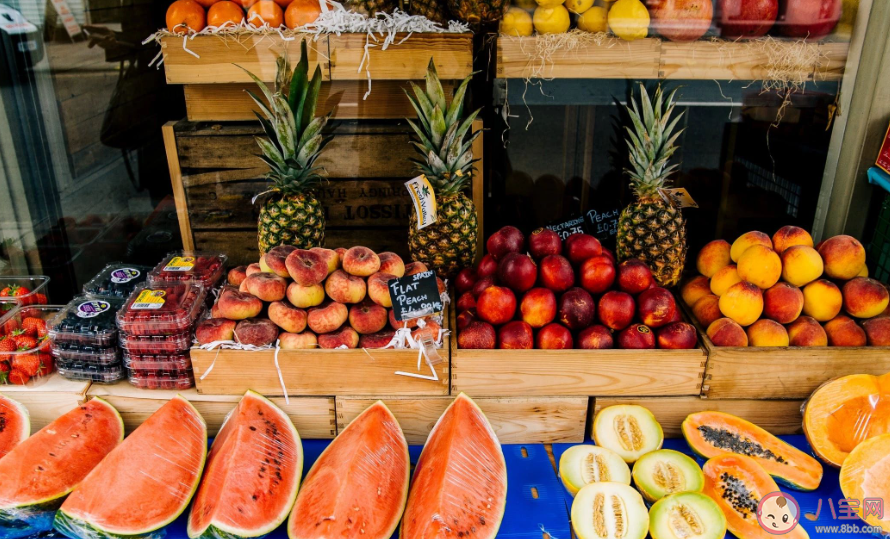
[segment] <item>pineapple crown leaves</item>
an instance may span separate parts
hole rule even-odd
[[[318,65],[310,80],[306,41],[301,41],[301,58],[295,68],[291,69],[286,55],[278,58],[275,83],[272,89],[254,74],[240,66],[256,83],[262,93],[264,100],[251,91],[247,91],[259,109],[255,114],[261,125],[266,137],[255,137],[262,152],[260,158],[271,168],[265,177],[274,184],[270,190],[290,194],[297,194],[312,188],[323,179],[322,167],[313,166],[322,150],[332,137],[323,135],[322,131],[331,115],[315,117],[322,76]]]
[[[669,183],[668,176],[678,168],[678,164],[668,165],[670,159],[678,148],[675,143],[684,129],[675,130],[684,113],[680,113],[671,120],[676,104],[674,97],[678,89],[674,89],[666,96],[659,84],[652,99],[641,82],[639,101],[631,96],[630,105],[625,107],[633,126],[625,126],[631,168],[624,169],[631,181],[632,186],[638,198],[649,198],[657,196],[657,190]]]
[[[471,147],[481,131],[469,132],[481,109],[477,109],[462,120],[465,95],[470,81],[475,72],[466,77],[459,86],[449,104],[446,99],[445,93],[438,76],[433,59],[431,58],[425,78],[425,89],[411,81],[411,92],[404,90],[407,97],[417,114],[417,121],[407,119],[417,138],[412,143],[422,158],[411,160],[420,172],[428,178],[440,194],[457,194],[466,184],[472,176],[474,164],[479,159],[473,159]]]

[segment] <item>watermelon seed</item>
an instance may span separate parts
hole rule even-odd
[[[486,521],[484,517],[480,516],[479,519],[479,523],[484,526],[485,524],[486,526]]]
[[[54,457],[55,457],[57,456],[53,453],[51,452],[50,451],[49,456]]]
[[[37,467],[37,470],[41,472],[46,470],[41,466],[39,464]]]
[[[252,501],[256,501],[258,500],[258,496],[256,494],[252,495]]]
[[[256,427],[255,426],[251,426],[248,428],[252,431],[256,431]]]

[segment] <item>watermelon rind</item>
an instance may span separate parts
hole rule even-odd
[[[204,426],[201,462],[194,481],[189,492],[180,508],[167,520],[143,529],[119,530],[109,530],[92,524],[67,514],[62,508],[58,510],[55,517],[54,528],[72,539],[162,539],[166,534],[164,528],[179,518],[188,506],[200,483],[207,454],[207,434],[206,423],[202,416],[192,403],[179,394],[172,399],[178,399],[186,403],[194,412],[196,416]]]
[[[187,532],[189,537],[193,539],[237,539],[261,537],[275,530],[286,520],[294,504],[298,494],[304,465],[304,453],[302,449],[302,441],[298,431],[287,414],[267,398],[256,391],[248,390],[243,398],[251,397],[258,398],[265,402],[283,419],[285,424],[289,426],[297,443],[301,445],[298,455],[299,459],[296,470],[297,480],[296,486],[282,514],[266,527],[251,530],[235,528],[221,524],[211,523],[204,531],[191,530],[191,520],[189,520]],[[219,431],[221,431],[234,414],[237,406],[226,417]]]
[[[19,419],[21,423],[21,427],[19,435],[21,442],[29,437],[31,428],[30,421],[30,415],[28,410],[24,405],[17,401],[3,395],[0,395],[0,400],[9,403],[18,413]],[[2,453],[2,448],[0,448],[0,458],[6,453]],[[12,447],[6,448],[6,452],[10,451]]]
[[[389,538],[396,530],[399,526],[409,493],[411,466],[406,467],[406,473],[401,504],[402,510],[394,517],[394,521],[387,527],[388,533],[384,535]],[[396,420],[394,415],[382,400],[378,400],[373,405],[368,407],[360,414],[349,423],[351,425],[356,422],[364,415],[376,405],[382,405],[385,410],[395,421],[395,425],[402,431],[400,423]],[[333,442],[324,449],[308,472],[311,474],[313,469],[322,461],[322,457],[331,449]],[[287,529],[289,539],[301,539],[294,536],[292,532],[292,526],[288,524]],[[406,443],[405,452],[405,457],[408,462],[411,462]],[[289,520],[296,518],[296,512],[291,512]],[[405,437],[403,431],[401,436]]]

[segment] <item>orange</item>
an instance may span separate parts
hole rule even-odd
[[[210,7],[216,3],[220,1],[221,0],[195,0],[195,1],[206,9]]]
[[[293,0],[288,6],[285,15],[286,24],[288,28],[293,29],[315,22],[321,13],[321,8],[318,0]]]
[[[166,15],[166,23],[169,31],[182,34],[186,33],[187,29],[197,32],[203,29],[206,25],[206,16],[204,8],[194,0],[175,0],[168,8]]]
[[[247,10],[255,4],[258,0],[233,0],[235,3],[241,5],[244,10]]]
[[[220,27],[226,26],[230,27],[239,25],[244,20],[244,12],[240,4],[227,0],[223,0],[217,2],[210,7],[207,13],[207,23],[209,26]]]
[[[247,22],[257,27],[263,26],[263,23],[267,23],[271,28],[279,28],[283,23],[283,11],[281,7],[272,0],[261,0],[251,6],[247,14]]]

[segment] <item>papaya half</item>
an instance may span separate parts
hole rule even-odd
[[[840,476],[840,487],[845,498],[859,500],[861,502],[856,510],[862,519],[865,507],[865,500],[874,499],[886,500],[890,494],[890,434],[882,434],[866,440],[855,447],[849,454],[841,467]],[[874,514],[870,514],[863,519],[870,525],[879,527],[890,535],[890,523]]]
[[[830,381],[814,391],[805,405],[803,427],[806,437],[817,456],[832,466],[840,467],[852,450],[864,441],[875,436],[890,432],[890,374],[879,376],[859,374],[846,376]]]
[[[823,473],[822,466],[816,459],[781,440],[765,430],[739,417],[724,412],[706,411],[691,414],[682,422],[682,432],[690,448],[697,454],[705,458],[710,458],[729,453],[742,455],[753,458],[763,469],[781,483],[798,490],[808,491],[816,489],[820,484]]]

